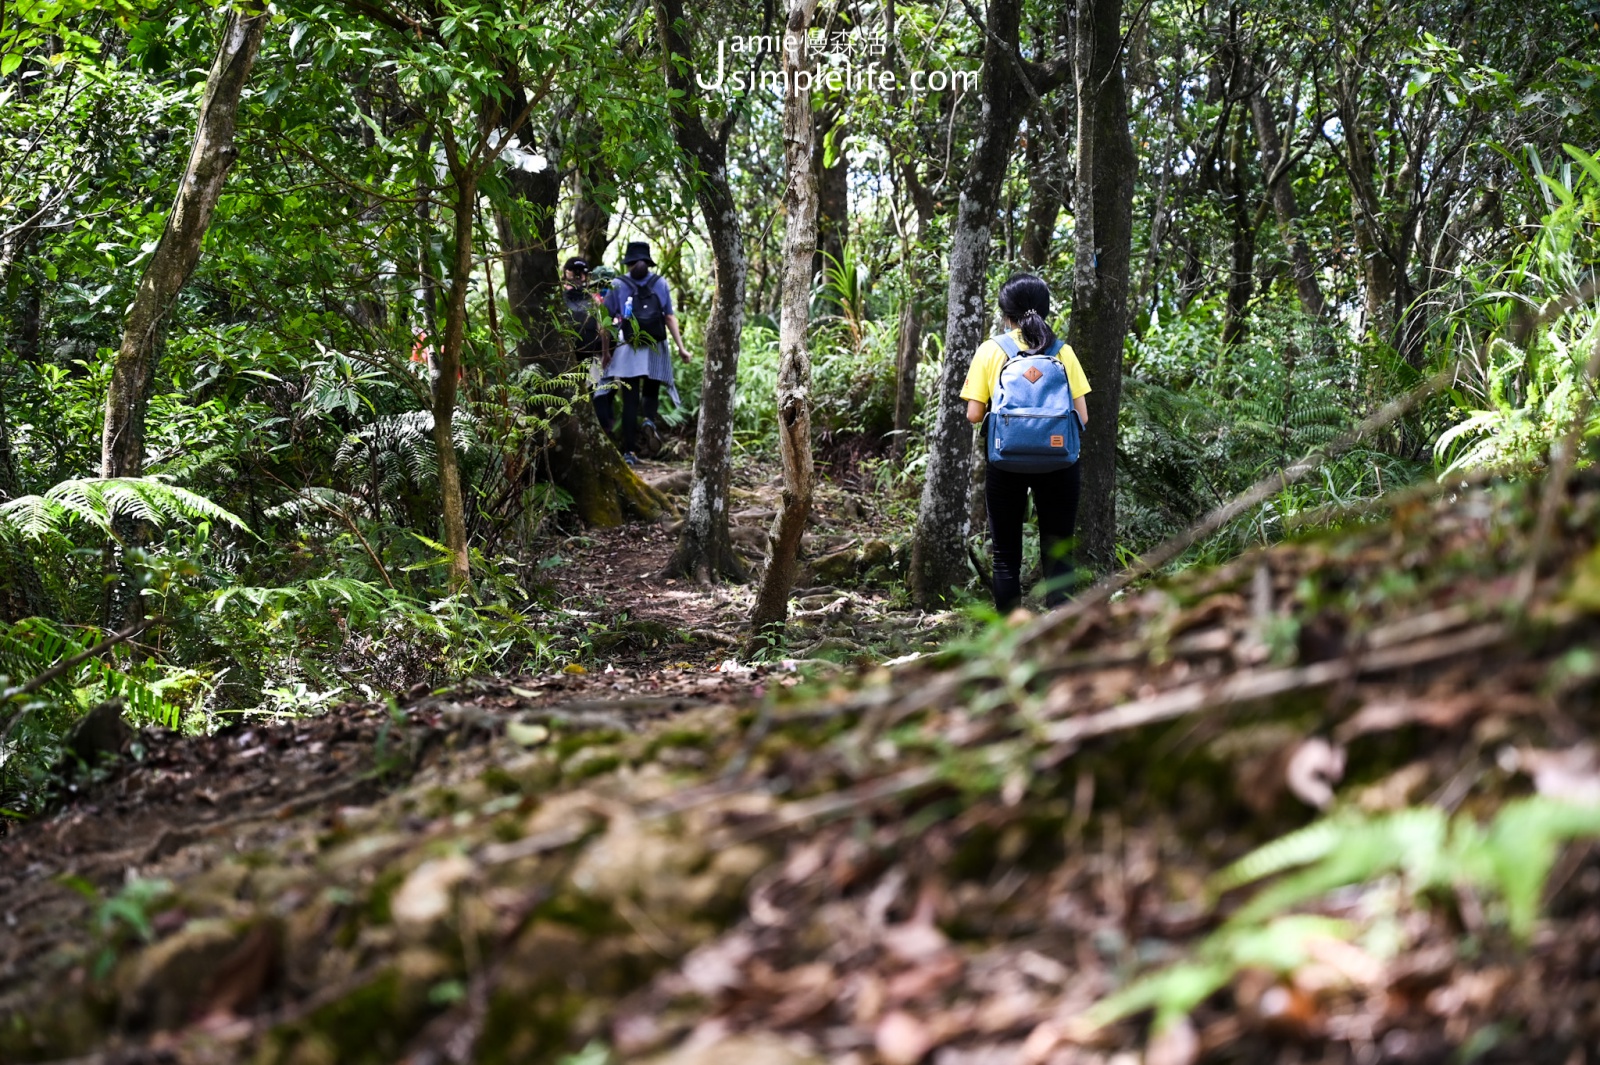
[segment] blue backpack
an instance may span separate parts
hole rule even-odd
[[[1013,472],[1042,473],[1064,469],[1074,464],[1079,458],[1081,426],[1074,406],[1067,372],[1058,357],[1062,344],[1058,339],[1047,351],[1022,354],[1015,340],[1008,334],[993,338],[1005,356],[986,419],[988,461],[998,469]]]

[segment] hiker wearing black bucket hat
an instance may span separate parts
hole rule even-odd
[[[623,260],[625,272],[605,295],[605,305],[620,333],[621,342],[612,354],[609,371],[618,384],[622,395],[621,444],[625,460],[633,463],[640,434],[654,448],[660,444],[655,424],[662,384],[675,405],[679,403],[668,342],[669,334],[680,356],[687,362],[692,358],[684,344],[667,283],[655,272],[647,241],[629,241]],[[643,421],[640,426],[641,400]]]

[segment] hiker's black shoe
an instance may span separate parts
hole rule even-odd
[[[642,423],[640,430],[641,451],[648,457],[656,457],[662,449],[662,438],[654,422],[646,418]]]

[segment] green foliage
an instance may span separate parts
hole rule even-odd
[[[0,505],[0,530],[34,540],[70,534],[69,525],[80,521],[111,537],[120,539],[115,528],[117,522],[143,523],[160,528],[181,519],[223,522],[248,532],[240,518],[198,494],[155,476],[146,478],[76,479],[55,484],[42,495],[22,496]]]
[[[1534,930],[1545,882],[1563,843],[1600,836],[1600,807],[1533,796],[1508,802],[1485,827],[1467,813],[1451,816],[1437,807],[1410,808],[1378,816],[1344,810],[1259,848],[1219,873],[1211,886],[1215,893],[1229,892],[1271,880],[1196,949],[1191,958],[1136,981],[1096,1006],[1088,1019],[1103,1025],[1146,1009],[1155,1009],[1158,1028],[1182,1017],[1248,967],[1288,975],[1309,961],[1308,946],[1315,938],[1354,939],[1363,929],[1352,922],[1287,911],[1314,903],[1339,889],[1374,884],[1396,875],[1409,899],[1424,900],[1441,891],[1471,890],[1500,905],[1499,917],[1513,938],[1526,944]]]
[[[83,896],[94,908],[93,922],[99,943],[90,967],[95,980],[105,980],[118,958],[129,945],[151,942],[155,935],[151,917],[172,898],[173,884],[166,879],[131,876],[115,894],[105,897],[92,883],[78,876],[65,876],[59,879],[63,885]]]
[[[1387,396],[1385,368],[1367,365],[1324,327],[1292,311],[1258,313],[1244,343],[1224,347],[1217,340],[1206,308],[1169,322],[1155,320],[1137,344],[1125,390],[1119,454],[1119,518],[1127,546],[1137,552],[1181,530],[1260,479],[1328,444]],[[1324,507],[1343,507],[1407,484],[1421,473],[1421,464],[1386,450],[1373,440],[1323,467],[1316,481],[1287,487],[1204,549],[1212,559],[1228,555],[1249,543],[1269,542],[1285,535],[1298,515]]]
[[[1600,222],[1600,161],[1570,143],[1563,148],[1570,158],[1548,171],[1533,147],[1526,149],[1527,178],[1539,188],[1546,210],[1531,240],[1508,262],[1494,264],[1471,279],[1474,298],[1444,322],[1448,336],[1466,371],[1457,393],[1461,420],[1437,437],[1433,448],[1448,474],[1462,469],[1533,464],[1542,462],[1552,442],[1572,427],[1583,394],[1596,386],[1583,378],[1592,352],[1600,340],[1600,317],[1593,298],[1575,299],[1590,281],[1600,250],[1596,235]],[[1520,322],[1557,300],[1574,304],[1548,326],[1522,338]],[[1591,407],[1586,435],[1600,434],[1600,409]]]

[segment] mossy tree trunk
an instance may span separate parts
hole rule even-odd
[[[150,258],[127,314],[107,393],[102,441],[101,471],[104,477],[134,477],[142,472],[146,407],[158,360],[161,325],[200,259],[203,242],[227,175],[238,155],[234,140],[239,102],[270,17],[263,3],[248,0],[230,7],[199,109],[196,131],[189,158],[165,227]]]
[[[807,343],[812,257],[817,244],[818,184],[809,82],[814,66],[807,44],[808,30],[818,0],[789,0],[786,38],[800,42],[800,48],[782,51],[790,88],[785,100],[783,131],[786,163],[784,265],[780,327],[780,360],[776,393],[783,482],[781,508],[768,535],[767,563],[750,618],[756,636],[786,620],[788,599],[793,588],[802,536],[810,513],[815,481],[810,433],[811,367]]]

